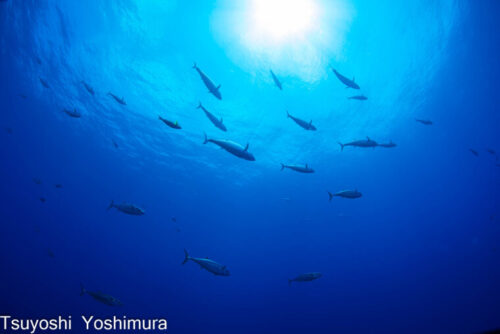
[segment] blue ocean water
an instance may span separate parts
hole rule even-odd
[[[311,0],[302,15],[311,15],[309,22],[281,20],[298,1],[169,1],[114,0],[110,1],[0,0],[0,204],[0,256],[1,262],[0,313],[25,318],[73,315],[75,333],[84,333],[79,315],[167,318],[170,333],[471,333],[500,327],[500,222],[499,111],[500,42],[497,1],[411,1]],[[204,131],[210,138],[229,139],[247,147],[257,161],[244,161],[210,143],[203,145]],[[212,259],[228,267],[230,277],[215,276],[192,262],[181,265],[186,248],[192,256]],[[123,307],[111,307],[79,294],[81,282],[88,290],[105,292],[123,301]],[[133,203],[146,211],[144,216],[133,216],[106,209],[111,201]],[[368,137],[379,143],[395,142],[397,147],[357,148],[337,145]],[[211,95],[194,69],[193,62],[220,87],[222,101]],[[199,102],[224,122],[228,132],[219,131],[197,107]],[[327,193],[356,188],[364,195],[359,199],[329,198]],[[309,165],[316,173],[306,174],[280,169],[280,163]],[[332,67],[361,86],[360,90],[346,89],[332,71]],[[322,277],[312,282],[287,282],[306,272],[322,272]],[[286,116],[287,112],[317,126],[317,131],[306,131]],[[180,122],[181,131],[167,127],[157,116]],[[282,91],[275,86],[270,70],[282,81]],[[63,109],[81,112],[81,118],[70,118]],[[123,97],[127,105],[118,104],[107,92]],[[368,97],[365,102],[346,98],[360,93]],[[432,120],[432,125],[419,124],[415,119]],[[94,96],[85,89],[82,80],[94,89]]]

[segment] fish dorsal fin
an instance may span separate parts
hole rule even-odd
[[[310,120],[309,125],[310,127],[312,124],[312,120]]]
[[[244,151],[247,151],[249,147],[249,143],[247,143],[244,149]]]
[[[370,137],[366,136],[368,137],[366,137],[368,141],[370,141]]]
[[[305,166],[307,170],[308,168],[308,164],[306,162]]]
[[[221,84],[219,84],[216,88],[216,90],[219,90],[221,86]]]
[[[174,124],[175,125],[177,126],[178,125],[178,121],[176,120]]]

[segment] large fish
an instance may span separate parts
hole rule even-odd
[[[346,88],[360,89],[359,85],[355,83],[355,78],[353,77],[352,81],[338,72],[333,68],[331,68],[334,73],[341,82],[346,85]]]
[[[173,122],[163,118],[161,116],[157,117],[165,124],[170,127],[174,129],[181,129],[181,127],[177,121]]]
[[[345,190],[334,193],[328,192],[330,202],[334,197],[341,197],[345,198],[354,199],[362,197],[362,194],[356,189],[354,190]]]
[[[120,211],[127,214],[132,215],[140,216],[145,214],[144,210],[132,204],[124,203],[119,204],[115,204],[113,200],[111,202],[107,209],[115,208]]]
[[[339,142],[337,143],[341,146],[341,150],[342,152],[345,146],[361,147],[365,148],[374,147],[378,146],[377,142],[376,142],[372,140],[368,137],[367,136],[365,140],[359,140],[343,144]]]
[[[109,306],[121,306],[123,305],[121,301],[114,297],[103,293],[98,291],[96,292],[89,291],[84,288],[83,284],[81,284],[81,288],[80,295],[82,296],[86,294],[90,296],[95,300]]]
[[[189,256],[187,250],[184,250],[185,255],[185,259],[182,263],[183,265],[189,261],[190,260],[196,263],[202,268],[218,276],[230,276],[230,273],[226,266],[218,263],[214,261],[207,258],[196,258]]]
[[[282,163],[281,166],[281,170],[283,170],[286,168],[302,173],[314,173],[314,169],[308,167],[308,164],[304,165],[306,166],[290,165],[286,165]]]
[[[289,286],[290,284],[291,286],[292,282],[307,282],[315,280],[323,276],[322,275],[320,272],[310,272],[312,273],[307,273],[301,274],[296,277],[292,279],[288,279]]]
[[[193,66],[193,67],[199,74],[203,82],[208,89],[210,93],[212,93],[217,99],[221,100],[222,98],[221,94],[219,90],[221,86],[221,85],[216,86],[212,81],[202,70],[197,67],[196,62]]]
[[[303,120],[293,116],[287,111],[287,117],[292,119],[298,125],[306,130],[316,131],[317,130],[315,126],[312,124],[312,120],[309,122],[307,122]]]
[[[223,131],[227,131],[227,129],[223,123],[223,119],[221,116],[220,120],[218,119],[201,104],[201,102],[199,102],[198,109],[202,109],[209,120],[218,128]]]
[[[205,133],[205,138],[203,144],[210,142],[215,144],[222,148],[228,152],[240,158],[250,161],[255,161],[254,155],[248,152],[249,144],[244,147],[237,143],[228,140],[214,139],[209,139]]]

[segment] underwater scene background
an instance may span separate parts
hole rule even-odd
[[[99,316],[166,317],[172,333],[474,333],[500,327],[500,221],[499,114],[500,40],[497,1],[363,1],[359,0],[273,1],[149,1],[127,0],[102,1],[0,0],[0,229],[0,313],[25,318],[87,314]],[[203,145],[205,132],[209,138],[233,140],[255,156],[255,162],[238,158],[211,142]],[[183,266],[185,248],[193,257],[208,258],[227,267],[231,276],[215,275],[190,261]],[[116,308],[80,294],[80,283],[88,290],[105,292],[124,303]],[[193,62],[219,87],[222,100],[209,93]],[[144,215],[131,215],[109,207],[111,203],[130,203],[144,211]],[[314,281],[288,284],[288,280],[312,271],[323,275]],[[220,131],[197,106],[201,102],[228,130]],[[341,147],[338,142],[366,141],[368,136],[377,147]],[[311,167],[314,174],[281,169],[281,163]],[[341,190],[359,190],[361,198],[328,197]],[[309,132],[287,117],[287,112],[317,127]],[[356,83],[361,89],[347,88],[331,69]],[[183,128],[168,127],[159,116]],[[367,100],[347,99],[361,94]],[[276,86],[270,69],[283,87]]]

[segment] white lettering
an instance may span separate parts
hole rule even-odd
[[[88,321],[86,317],[82,315],[82,319],[83,319],[86,325],[86,330],[89,330],[89,326],[91,322],[94,317],[95,316],[90,316],[89,320],[88,318]]]

